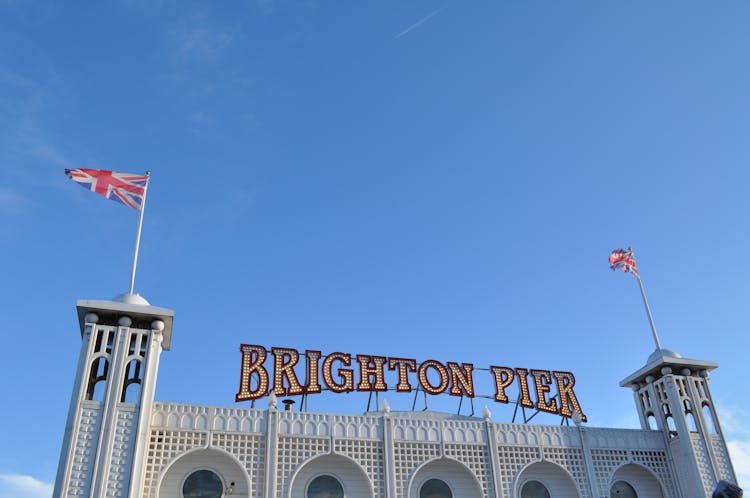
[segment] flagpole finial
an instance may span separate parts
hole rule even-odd
[[[113,299],[112,297],[112,301],[126,304],[143,305],[147,306],[151,304],[143,297],[140,294],[129,292],[117,295]]]

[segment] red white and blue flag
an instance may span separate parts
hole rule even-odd
[[[620,269],[624,272],[630,272],[637,276],[638,276],[637,267],[632,250],[629,246],[628,249],[624,249],[620,248],[613,251],[609,257],[610,268],[614,271]]]
[[[136,210],[141,210],[147,186],[149,176],[103,170],[79,168],[80,169],[65,169],[65,174],[72,180],[84,187],[107,198],[121,203]]]

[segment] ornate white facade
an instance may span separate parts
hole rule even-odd
[[[392,412],[385,410],[357,416],[276,410],[272,402],[266,410],[158,403],[153,400],[160,353],[170,347],[173,312],[141,302],[78,301],[83,341],[53,496],[183,498],[191,477],[204,470],[222,487],[215,496],[242,496],[264,498],[295,498],[312,496],[315,480],[325,475],[337,481],[345,498],[407,498],[429,496],[426,483],[437,480],[456,498],[489,498],[537,496],[534,486],[545,488],[553,498],[606,498],[617,495],[622,485],[639,497],[680,498],[708,497],[718,480],[736,481],[709,391],[708,373],[717,364],[685,359],[667,350],[656,351],[645,366],[620,383],[633,389],[643,430],[496,423],[486,419],[431,412]]]

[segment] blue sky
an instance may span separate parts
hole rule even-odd
[[[711,384],[742,484],[750,487],[750,402],[745,393],[749,286],[747,277],[750,98],[748,4],[744,2],[455,1],[362,2],[276,1],[208,3],[125,0],[82,5],[0,0],[0,230],[6,283],[0,290],[6,311],[2,426],[6,428],[0,452],[0,496],[50,496],[80,343],[74,306],[76,299],[107,299],[127,289],[137,213],[82,190],[64,177],[63,167],[85,167],[152,173],[136,289],[154,304],[176,310],[172,350],[162,355],[157,400],[232,406],[239,376],[239,343],[314,349],[574,371],[577,393],[592,426],[634,427],[637,423],[631,392],[617,382],[644,364],[653,347],[635,279],[609,271],[606,260],[614,247],[633,245],[663,345],[689,357],[719,362]],[[311,399],[312,410],[356,412],[364,411],[367,399],[356,395]],[[388,393],[392,409],[410,409],[412,396]],[[434,409],[456,411],[456,399],[431,399]],[[490,405],[495,421],[511,420],[508,406]]]

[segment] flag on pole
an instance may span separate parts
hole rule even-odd
[[[624,272],[629,272],[634,274],[639,285],[641,295],[647,315],[655,344],[657,350],[661,350],[661,346],[647,299],[641,277],[639,276],[632,249],[629,246],[626,250],[621,248],[612,251],[609,257],[610,268],[614,271],[620,269]]]
[[[79,168],[80,169],[65,169],[65,174],[72,180],[84,187],[107,198],[121,203],[136,210],[141,210],[149,176],[103,170]]]
[[[609,257],[610,268],[614,271],[620,269],[624,272],[630,272],[637,276],[638,276],[637,266],[634,257],[632,249],[629,246],[627,250],[620,248],[613,251],[612,252]]]
[[[119,202],[139,211],[138,223],[131,275],[129,293],[133,294],[143,218],[147,190],[150,173],[143,175],[85,168],[71,169],[65,168],[66,176],[80,185],[109,199]]]

